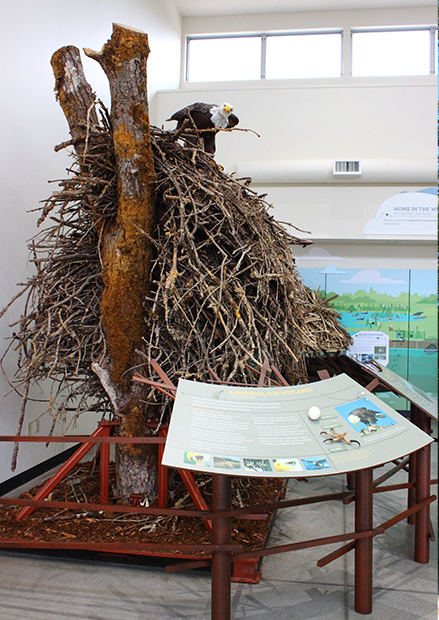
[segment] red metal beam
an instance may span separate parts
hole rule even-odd
[[[269,360],[265,357],[262,367],[259,377],[258,383],[258,387],[263,387],[265,382],[267,372],[269,365]]]
[[[203,568],[211,566],[211,558],[205,560],[183,561],[177,564],[173,565],[167,565],[165,568],[165,572],[170,573],[181,572],[187,570]]]
[[[239,553],[233,556],[233,560],[239,560],[249,558],[255,558],[287,552],[304,549],[351,540],[358,540],[367,538],[371,538],[384,533],[384,528],[380,526],[369,531],[361,532],[354,532],[315,539],[273,547]]]
[[[151,365],[157,373],[167,387],[169,387],[172,389],[176,390],[177,388],[172,382],[156,360],[151,358],[150,363]]]
[[[184,509],[146,507],[136,506],[128,506],[116,504],[99,504],[83,502],[52,501],[47,499],[43,500],[34,500],[14,498],[6,498],[0,497],[0,505],[25,506],[29,506],[33,508],[48,508],[67,509],[76,511],[81,510],[85,511],[142,514],[187,517],[193,517],[204,518],[206,515],[205,511]],[[207,518],[213,514],[208,512]]]
[[[207,551],[211,552],[223,550],[230,552],[235,552],[242,549],[242,545],[238,544],[189,544],[181,543],[177,544],[171,543],[102,543],[80,542],[68,542],[60,541],[56,542],[23,540],[17,540],[0,538],[0,548],[24,548],[43,549],[69,549],[114,552],[124,552],[128,553],[133,552],[151,551],[156,552],[180,552]]]
[[[168,504],[168,468],[162,465],[162,462],[165,444],[158,444],[158,508],[166,508]],[[166,439],[167,435],[167,428],[161,428],[159,431],[159,436]]]
[[[320,369],[322,370],[318,370],[317,373],[319,377],[320,380],[325,380],[331,377],[327,369]]]
[[[277,368],[276,366],[272,365],[271,364],[271,369],[282,385],[287,387],[289,384],[278,369]]]
[[[209,509],[203,497],[200,492],[192,473],[187,470],[182,469],[178,470],[181,477],[196,507],[200,510],[209,511]],[[212,532],[212,522],[210,519],[205,521],[205,527],[208,532]]]
[[[96,436],[93,434],[89,436],[76,435],[66,436],[18,436],[0,435],[0,442],[29,442],[52,443],[77,443],[100,444],[108,443],[109,444],[144,444],[157,443],[155,444],[165,443],[166,439],[163,437],[146,437]]]
[[[374,378],[370,383],[365,386],[365,389],[371,392],[373,392],[373,390],[381,384],[380,380],[378,378]]]
[[[317,567],[323,567],[328,564],[335,560],[344,555],[355,548],[355,540],[325,556],[317,561]]]
[[[66,462],[36,494],[34,498],[36,500],[44,500],[75,466],[93,447],[93,443],[88,442],[83,444]],[[31,506],[24,507],[16,516],[14,520],[18,521],[22,520],[34,512],[35,507]],[[93,433],[92,437],[101,437],[108,432],[106,426],[99,426]]]
[[[174,400],[175,400],[175,393],[177,388],[173,387],[148,379],[137,373],[133,376],[133,380],[139,382],[144,383],[151,386],[156,388],[159,391]]]
[[[109,481],[110,459],[110,443],[102,443],[99,448],[100,450],[100,494],[99,499],[101,504],[108,504],[109,500]],[[103,420],[99,422],[99,426],[104,429],[105,435],[109,437],[113,424]]]
[[[244,519],[253,514],[271,512],[283,508],[288,508],[296,506],[304,505],[326,501],[339,500],[344,498],[350,492],[339,492],[330,494],[304,498],[300,499],[286,500],[258,505],[256,506],[241,508],[236,508],[225,511],[220,511],[214,514],[205,515],[200,518],[220,518],[224,516],[231,517],[238,519]]]

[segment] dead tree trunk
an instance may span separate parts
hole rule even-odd
[[[146,33],[114,24],[112,36],[100,52],[84,50],[86,54],[100,63],[109,80],[112,99],[111,117],[118,182],[118,208],[116,218],[100,230],[102,265],[104,288],[101,305],[101,323],[105,338],[106,350],[103,359],[93,364],[93,369],[99,377],[112,403],[114,412],[123,418],[119,433],[125,436],[141,436],[147,433],[145,422],[147,416],[138,399],[139,386],[131,381],[131,368],[136,362],[136,349],[141,346],[144,334],[143,299],[149,288],[149,277],[152,249],[148,238],[154,228],[154,164],[151,146],[147,96],[146,61],[149,53],[148,40]],[[52,60],[56,81],[57,95],[68,121],[73,142],[78,154],[83,154],[86,143],[85,135],[97,118],[94,108],[94,95],[84,76],[78,50],[67,46],[55,53]],[[157,456],[153,446],[138,447],[122,446],[118,454],[118,492],[126,497],[135,491],[153,500],[156,490]]]
[[[118,213],[114,224],[103,232],[102,251],[104,288],[101,309],[101,320],[107,346],[107,359],[95,369],[102,382],[113,393],[115,410],[122,416],[121,433],[125,436],[144,436],[146,414],[137,397],[137,388],[132,385],[130,368],[135,364],[135,349],[141,346],[144,334],[143,299],[149,288],[149,277],[152,249],[147,235],[152,235],[154,224],[154,183],[155,179],[153,155],[151,146],[147,91],[146,63],[149,52],[148,39],[146,33],[114,24],[112,37],[99,52],[84,50],[88,56],[98,61],[109,79],[112,105],[111,116],[118,182]],[[156,453],[153,446],[137,447],[126,445],[118,450],[118,481],[119,493],[126,496],[133,492],[145,494],[150,500],[154,495],[156,479]]]
[[[85,77],[79,51],[75,46],[66,46],[56,51],[52,56],[51,63],[55,78],[55,88],[56,96],[66,117],[75,149],[78,154],[83,154],[85,146],[87,134],[91,127],[98,124],[98,120],[95,108],[95,96]]]

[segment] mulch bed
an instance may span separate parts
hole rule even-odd
[[[212,542],[211,536],[200,519],[191,517],[155,516],[140,514],[101,513],[81,510],[80,504],[75,512],[67,509],[39,508],[22,521],[16,521],[15,516],[22,507],[0,506],[0,537],[33,541],[72,543],[77,542],[100,543],[175,543],[198,544]],[[49,496],[51,501],[74,501],[92,503],[99,503],[99,470],[93,467],[93,462],[79,464]],[[232,479],[232,507],[236,508],[276,501],[283,496],[285,484],[281,479],[269,479],[236,477]],[[232,542],[242,545],[245,551],[263,547],[267,538],[272,518],[271,513],[266,520],[233,520],[232,525]],[[193,503],[177,471],[170,469],[169,490],[169,507],[182,508],[195,508]],[[196,472],[195,478],[206,503],[210,508],[212,492],[211,476]],[[38,485],[19,497],[32,499],[42,485]],[[129,503],[114,496],[109,503],[130,505]],[[110,488],[114,487],[114,463],[110,468]],[[195,552],[190,555],[208,555],[208,552]]]

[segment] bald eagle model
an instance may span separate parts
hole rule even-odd
[[[348,417],[348,421],[356,426],[360,422],[364,424],[368,428],[377,428],[377,418],[386,418],[386,415],[380,413],[376,411],[363,407],[354,410],[350,413]]]
[[[188,120],[187,126],[190,128],[194,125],[198,130],[219,128],[220,129],[231,128],[238,124],[239,120],[237,116],[232,113],[233,107],[228,103],[224,103],[220,106],[212,104],[197,102],[182,109],[173,114],[168,121],[173,120],[177,121],[177,125],[176,130],[180,129],[186,119]],[[204,151],[213,155],[216,149],[215,140],[216,132],[211,131],[205,132],[201,131],[200,135],[204,145]],[[196,136],[191,136],[187,138],[190,143],[197,145],[198,141]]]

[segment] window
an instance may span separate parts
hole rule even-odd
[[[281,36],[267,36],[266,49],[266,65],[265,78],[270,79],[338,77],[341,75],[341,44],[342,38],[341,33],[326,33],[324,34],[297,34]]]
[[[264,33],[213,35],[195,35],[187,37],[186,72],[186,82],[210,82],[240,80],[320,78],[336,78],[342,76],[343,29],[334,29]],[[351,30],[350,47],[351,75],[355,77],[370,76],[403,76],[428,75],[437,71],[437,26],[397,26],[399,27],[355,28]]]
[[[402,29],[358,30],[352,30],[352,76],[384,76],[425,75],[435,72],[434,51],[437,28],[425,28]]]
[[[259,79],[261,67],[261,36],[239,37],[194,38],[189,38],[187,48],[187,61],[186,80],[191,82],[198,81],[214,81]]]
[[[195,36],[187,38],[187,55],[186,80],[191,82],[204,81],[245,80],[324,77],[339,77],[341,73],[342,34],[340,30],[328,32],[300,32],[276,34],[260,34],[244,36]]]

